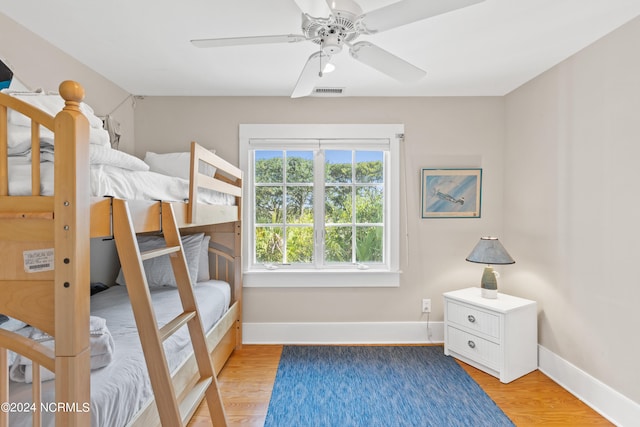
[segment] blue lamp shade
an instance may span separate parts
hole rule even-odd
[[[480,240],[466,259],[467,261],[491,265],[501,265],[511,264],[516,263],[496,237],[481,237]]]
[[[482,296],[486,298],[497,298],[497,274],[490,265],[506,265],[516,263],[496,237],[482,237],[466,259],[466,261],[477,263],[488,264],[484,270],[481,282],[481,288]]]

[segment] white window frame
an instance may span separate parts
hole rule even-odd
[[[245,287],[399,287],[399,226],[400,214],[399,210],[400,152],[399,145],[404,135],[404,126],[400,124],[339,124],[241,124],[239,128],[239,151],[240,167],[245,173],[243,201],[243,283]],[[389,145],[389,154],[386,160],[385,191],[385,235],[385,264],[381,266],[356,265],[348,267],[313,269],[279,268],[252,264],[251,249],[254,244],[254,209],[252,205],[254,189],[252,171],[252,152],[259,141],[282,141],[282,147],[286,147],[287,140],[292,141],[309,140],[310,144],[319,140],[359,140],[387,140]],[[358,149],[356,142],[351,149]]]

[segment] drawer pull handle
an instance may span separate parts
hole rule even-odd
[[[468,315],[468,317],[467,317],[469,322],[474,323],[475,323],[476,319],[473,315]]]
[[[468,346],[473,349],[474,347],[475,349],[476,345],[474,341],[470,340],[468,342]]]

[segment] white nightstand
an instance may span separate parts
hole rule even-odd
[[[480,288],[468,288],[460,290],[444,293],[444,352],[500,379],[504,383],[508,383],[538,368],[537,351],[537,313],[536,302],[500,293],[497,299],[482,298]]]

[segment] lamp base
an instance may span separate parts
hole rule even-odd
[[[497,295],[498,293],[497,289],[489,289],[481,288],[481,295],[483,298],[492,299],[497,299]]]
[[[489,299],[497,299],[497,278],[498,274],[493,269],[491,266],[487,266],[484,270],[483,275],[481,279],[481,290],[482,288],[481,297]]]

